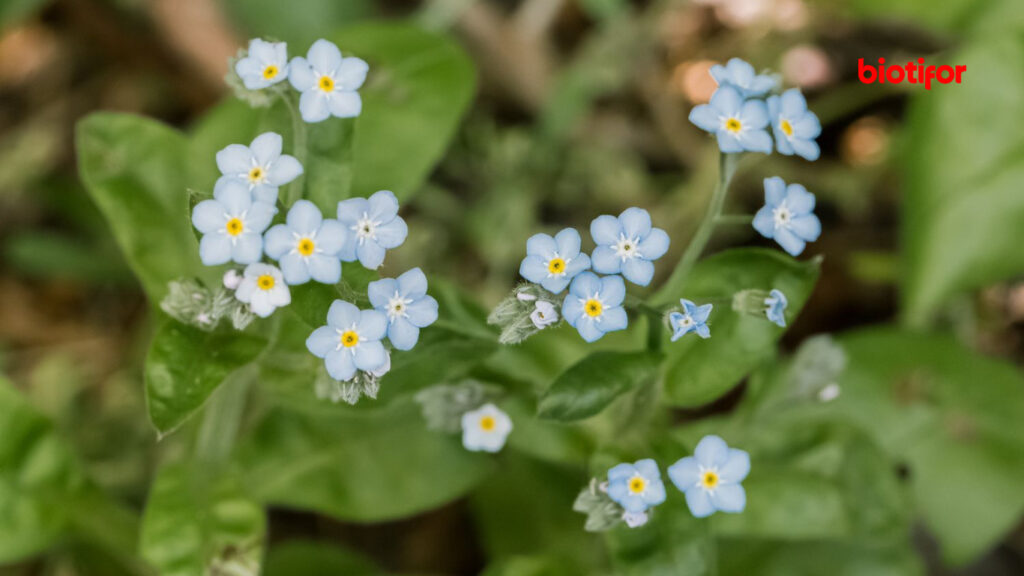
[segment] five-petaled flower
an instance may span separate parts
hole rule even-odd
[[[820,149],[815,139],[821,134],[821,125],[817,116],[808,109],[806,100],[800,91],[796,89],[786,90],[781,96],[772,96],[768,98],[767,103],[777,150],[784,155],[796,154],[810,161],[816,160],[820,154]]]
[[[777,85],[777,79],[770,75],[764,74],[758,75],[752,65],[739,58],[731,58],[725,66],[715,64],[710,69],[710,74],[719,86],[731,86],[737,89],[744,98],[760,97],[774,89]]]
[[[336,299],[329,308],[327,316],[327,325],[316,329],[306,340],[307,349],[316,356],[324,359],[328,374],[337,381],[347,381],[353,378],[358,370],[371,373],[379,370],[386,364],[388,357],[381,341],[387,330],[387,318],[385,314],[376,310],[359,310],[354,304]]]
[[[550,302],[542,300],[536,300],[534,311],[530,313],[530,318],[534,325],[539,330],[545,329],[545,327],[558,321],[559,317],[558,313],[554,305]]]
[[[621,506],[628,513],[640,513],[660,504],[666,499],[666,493],[657,464],[653,459],[643,459],[632,464],[622,463],[615,466],[608,471],[608,480],[607,493],[610,498]]]
[[[358,90],[364,83],[369,69],[368,64],[361,59],[354,57],[344,58],[336,45],[321,38],[315,42],[308,51],[307,58],[297,57],[292,60],[290,66],[289,81],[296,90],[302,92],[299,105],[301,116],[305,122],[314,123],[322,121],[333,115],[340,118],[356,117],[361,113],[362,103]]]
[[[740,92],[731,86],[725,85],[716,90],[708,104],[699,105],[693,108],[689,116],[690,121],[701,129],[716,135],[720,150],[724,153],[736,153],[744,151],[761,152],[767,154],[772,151],[772,140],[766,129],[769,123],[768,111],[764,102],[760,100],[744,100]]]
[[[622,212],[617,218],[610,215],[602,215],[593,220],[590,227],[592,238],[597,245],[592,256],[593,269],[600,274],[620,274],[632,283],[646,287],[654,277],[654,262],[666,253],[670,242],[668,234],[660,228],[652,228],[651,217],[645,209],[631,207]]]
[[[507,414],[492,404],[488,403],[475,410],[469,411],[462,415],[461,424],[463,434],[462,439],[464,447],[470,451],[498,452],[503,448],[507,437],[514,427]]]
[[[286,43],[282,42],[278,43],[267,42],[260,39],[252,39],[249,44],[247,55],[236,62],[235,71],[242,80],[246,88],[250,90],[260,90],[281,82],[287,78],[289,72]]]
[[[627,314],[621,305],[625,296],[625,285],[622,277],[617,275],[600,278],[592,272],[587,271],[579,274],[571,283],[568,294],[563,301],[562,315],[565,320],[578,331],[585,341],[593,342],[601,338],[605,333],[625,329],[628,324]]]
[[[240,301],[249,305],[253,313],[264,318],[270,315],[276,308],[288,305],[291,301],[290,292],[279,269],[271,265],[262,263],[254,263],[247,266],[244,271],[242,280],[235,293],[235,297]]]
[[[710,516],[716,511],[735,513],[741,512],[745,508],[746,495],[741,483],[750,471],[750,456],[744,451],[729,447],[719,436],[710,435],[704,437],[697,445],[694,456],[682,458],[668,468],[668,475],[673,484],[681,491],[685,493],[687,503],[693,515],[699,518]]]
[[[272,205],[276,203],[279,187],[289,183],[303,173],[303,168],[297,159],[289,155],[282,155],[282,136],[273,132],[267,132],[256,137],[249,146],[238,144],[230,144],[216,154],[216,163],[223,176],[217,183],[217,188],[230,181],[238,181],[247,185],[253,196],[254,201],[267,203]]]
[[[713,307],[713,303],[699,306],[687,299],[681,299],[680,302],[683,308],[683,312],[672,312],[669,317],[673,332],[671,339],[674,342],[690,332],[694,332],[703,339],[711,338],[710,330],[706,323]]]
[[[796,256],[803,252],[807,243],[817,240],[821,233],[821,223],[813,212],[815,205],[815,196],[799,184],[787,185],[780,177],[769,177],[764,180],[765,204],[754,217],[753,226],[760,234],[767,238],[773,239],[789,254]]]
[[[399,207],[398,200],[392,192],[384,190],[374,193],[369,199],[359,198],[351,198],[338,203],[337,219],[352,232],[340,254],[341,260],[349,262],[358,259],[363,266],[369,269],[376,269],[383,263],[387,249],[396,248],[403,243],[408,233],[408,229],[404,220],[397,215]]]
[[[554,238],[546,234],[535,234],[527,240],[527,255],[521,262],[520,273],[526,280],[542,286],[545,290],[557,294],[564,290],[576,275],[590,267],[591,261],[587,255],[580,252],[581,242],[580,234],[574,229],[567,227],[556,234]]]
[[[410,350],[417,344],[420,329],[430,325],[438,319],[438,302],[427,294],[428,282],[421,268],[414,268],[401,275],[396,279],[387,278],[371,282],[368,287],[369,299],[374,308],[387,315],[387,336],[393,346],[399,350]]]
[[[772,322],[783,328],[786,326],[785,311],[788,305],[788,301],[784,293],[777,289],[772,289],[769,296],[764,300],[765,308],[765,312],[768,319]]]
[[[298,200],[289,211],[286,223],[273,226],[265,233],[265,250],[268,256],[278,261],[287,284],[294,285],[306,283],[311,278],[319,283],[336,284],[341,278],[341,266],[338,254],[349,239],[349,231],[337,220],[330,219],[324,220],[318,208],[309,200]]]
[[[241,264],[250,264],[260,260],[263,250],[263,233],[269,225],[276,211],[272,205],[259,202],[252,203],[250,192],[239,181],[229,181],[218,188],[214,199],[205,200],[196,205],[192,214],[193,225],[203,234],[199,248],[201,261],[208,266],[223,264],[232,260]]]

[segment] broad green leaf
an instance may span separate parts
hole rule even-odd
[[[770,290],[779,289],[787,296],[789,304],[785,314],[788,324],[793,322],[811,293],[819,273],[819,260],[797,261],[779,251],[762,249],[734,249],[717,254],[697,263],[677,297],[689,299],[700,305],[713,300],[714,308],[708,323],[712,338],[704,340],[692,334],[666,345],[665,393],[669,403],[679,406],[697,406],[715,400],[734,386],[751,371],[775,353],[776,343],[785,330],[761,317],[735,312],[730,305],[735,292],[748,289]]]
[[[1024,177],[1024,134],[1005,119],[1017,116],[1024,93],[1024,42],[1019,35],[989,34],[950,56],[948,63],[967,66],[963,84],[940,85],[916,91],[910,108],[905,167],[904,252],[904,314],[913,324],[923,324],[953,295],[1024,273],[1024,227],[1024,196],[1020,192],[1020,183]]]
[[[310,327],[315,328],[325,325],[329,308],[334,301],[340,299],[347,301],[363,308],[369,307],[367,287],[370,282],[379,279],[379,273],[374,270],[367,270],[357,262],[343,264],[342,281],[336,285],[329,285],[313,282],[291,287],[292,303],[289,308]]]
[[[541,398],[538,410],[538,417],[566,421],[587,418],[600,412],[621,394],[650,382],[656,377],[661,356],[648,352],[595,352],[571,367],[559,376]]]
[[[167,282],[181,277],[204,276],[211,284],[220,281],[216,274],[201,264],[198,252],[198,244],[190,223],[189,202],[185,182],[185,163],[186,141],[180,133],[160,123],[132,115],[96,112],[78,123],[76,131],[76,144],[81,178],[106,219],[115,238],[152,302],[158,303],[167,292]]]
[[[305,50],[313,39],[326,36],[341,26],[372,15],[374,6],[373,0],[347,0],[340,2],[333,0],[304,0],[300,6],[276,0],[225,0],[223,4],[231,16],[231,21],[238,24],[249,36],[288,42],[289,57],[306,55]]]
[[[293,540],[273,546],[268,552],[263,572],[263,576],[316,576],[349,574],[363,576],[384,575],[383,571],[370,560],[355,552],[346,549],[320,542]]]
[[[753,574],[760,576],[821,576],[823,566],[828,566],[828,573],[834,576],[924,576],[925,572],[923,564],[910,544],[874,546],[840,542],[813,542],[783,543],[771,541],[742,539],[728,539],[719,542],[720,557],[719,572],[720,576],[749,576]]]
[[[258,575],[266,529],[266,520],[262,508],[244,496],[238,485],[229,480],[207,477],[202,470],[183,463],[164,465],[155,478],[145,510],[140,545],[140,554],[156,568],[162,576],[203,576],[209,574]]]
[[[255,360],[266,345],[266,339],[246,332],[225,332],[209,333],[168,319],[157,331],[146,359],[144,369],[147,408],[151,420],[161,437],[173,431],[195,413],[226,378],[238,369]]]
[[[523,555],[503,559],[490,565],[482,572],[480,576],[580,576],[590,573],[582,571],[572,563],[554,556]]]
[[[406,517],[434,508],[461,496],[477,485],[492,468],[490,456],[466,451],[457,435],[446,435],[426,430],[416,404],[410,401],[399,401],[371,412],[347,409],[339,406],[325,413],[297,412],[281,408],[271,410],[253,432],[239,447],[239,463],[247,480],[247,487],[257,499],[268,504],[315,511],[346,521],[377,522]]]

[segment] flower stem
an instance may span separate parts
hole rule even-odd
[[[251,368],[245,368],[231,375],[213,394],[205,407],[196,442],[195,457],[207,469],[215,468],[225,462],[231,454],[241,423],[245,408],[245,401],[249,390],[249,386],[255,375]]]
[[[281,93],[280,97],[288,109],[292,120],[293,155],[303,167],[304,171],[308,169],[307,162],[307,127],[291,95],[286,93]],[[288,208],[303,196],[304,174],[288,184],[284,201]]]
[[[705,529],[706,543],[706,555],[707,576],[718,576],[718,572],[717,541],[712,530],[711,518],[707,518],[701,521]]]
[[[753,220],[753,215],[747,214],[730,214],[726,215],[720,215],[715,220],[716,225],[750,226]]]

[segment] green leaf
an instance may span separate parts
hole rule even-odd
[[[621,394],[650,382],[656,377],[661,357],[657,354],[646,352],[603,352],[592,353],[560,375],[541,398],[537,415],[542,418],[566,421],[587,418],[599,413]]]
[[[374,3],[370,0],[347,0],[340,2],[333,0],[304,0],[300,9],[296,9],[294,5],[273,0],[226,0],[223,4],[231,16],[231,22],[236,23],[247,32],[247,37],[257,37],[288,42],[290,56],[306,56],[305,51],[299,51],[300,47],[305,48],[310,39],[327,36],[339,26],[373,15]]]
[[[811,292],[817,280],[820,266],[818,260],[797,261],[779,251],[760,249],[736,249],[722,252],[699,262],[692,271],[678,297],[691,300],[698,304],[714,300],[714,309],[708,322],[712,336],[707,341],[690,334],[666,346],[665,394],[670,403],[679,406],[698,406],[714,400],[724,394],[761,363],[774,355],[777,341],[785,330],[761,317],[736,312],[731,307],[732,296],[737,292],[748,289],[780,290],[788,297],[787,323],[792,324]]]
[[[108,223],[119,246],[152,302],[159,302],[167,292],[167,283],[177,278],[195,276],[205,277],[210,285],[220,281],[215,269],[204,267],[199,260],[198,245],[190,222],[189,203],[185,183],[185,139],[175,130],[154,121],[127,114],[95,113],[80,121],[76,130],[76,144],[81,178]]]
[[[245,497],[233,481],[206,477],[203,470],[179,463],[164,466],[159,472],[151,490],[144,515],[140,545],[140,554],[156,568],[162,576],[201,576],[212,574],[258,575],[264,540],[266,536],[266,520],[262,508]]]
[[[1024,218],[1024,199],[1019,185],[1024,177],[1024,134],[1009,122],[992,121],[1019,115],[1019,104],[1024,98],[1024,42],[1019,35],[989,34],[950,57],[949,63],[968,66],[963,84],[933,86],[932,90],[917,90],[911,105],[905,169],[906,194],[904,216],[904,303],[907,320],[922,325],[950,296],[1024,273],[1024,229],[1019,225]]]
[[[891,20],[901,20],[915,27],[926,26],[944,31],[958,30],[971,21],[973,14],[979,10],[979,4],[971,0],[949,0],[938,3],[928,0],[852,0],[849,4],[855,15],[868,18]]]
[[[272,547],[268,553],[263,572],[264,576],[314,576],[350,574],[364,576],[382,575],[385,573],[369,559],[352,551],[320,542],[293,540]]]
[[[719,543],[720,555],[719,573],[723,576],[747,576],[754,574],[761,576],[821,576],[823,566],[828,566],[828,572],[834,576],[924,576],[925,572],[923,564],[909,543],[883,546],[861,545],[845,542],[813,542],[783,543],[772,541],[741,539],[728,539]]]
[[[235,371],[256,359],[267,343],[264,338],[243,332],[209,333],[168,319],[157,331],[146,359],[144,370],[147,407],[151,421],[161,436],[171,433],[195,413],[224,380]]]

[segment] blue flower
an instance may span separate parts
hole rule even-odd
[[[592,255],[593,270],[601,274],[621,274],[632,283],[642,286],[647,286],[653,278],[654,270],[653,262],[665,254],[669,247],[670,240],[666,232],[658,228],[652,228],[650,215],[646,210],[634,207],[630,207],[617,216],[603,215],[593,220],[590,227],[592,237],[597,246]]]
[[[628,513],[637,513],[645,511],[664,502],[667,497],[657,464],[653,459],[643,459],[632,464],[622,463],[615,466],[608,471],[608,482],[607,493],[610,498],[621,506]]]
[[[304,284],[311,279],[326,284],[335,284],[341,279],[341,266],[338,254],[349,239],[349,232],[339,221],[331,219],[324,220],[318,208],[309,200],[298,200],[289,211],[286,224],[273,225],[265,234],[265,250],[268,257],[278,260],[285,280],[290,285]]]
[[[434,298],[426,294],[428,285],[426,277],[420,268],[414,268],[394,279],[387,278],[372,282],[368,286],[368,296],[374,308],[386,314],[388,320],[387,335],[392,345],[399,350],[411,350],[417,342],[420,330],[436,321],[438,317],[438,303]]]
[[[340,51],[336,45],[322,38],[315,42],[308,51],[306,58],[296,57],[291,61],[289,79],[293,87],[302,93],[299,106],[303,120],[309,123],[321,122],[331,116],[346,118],[360,116],[362,105],[361,97],[356,91],[364,84],[369,68],[367,62],[355,57],[343,58]]]
[[[337,381],[347,381],[354,377],[357,370],[372,372],[380,369],[387,363],[387,355],[381,340],[387,331],[387,317],[381,312],[374,310],[360,310],[353,304],[336,299],[330,307],[327,316],[327,325],[316,329],[306,341],[307,349],[317,357],[325,359],[326,368],[329,375]]]
[[[303,173],[303,168],[297,159],[289,155],[282,155],[282,138],[278,133],[268,132],[256,137],[248,147],[240,144],[230,144],[216,154],[216,162],[223,176],[216,185],[220,186],[227,181],[237,180],[247,185],[255,201],[273,204],[277,201],[278,187],[289,183]]]
[[[605,333],[625,329],[628,324],[628,318],[621,304],[625,296],[625,285],[621,276],[608,276],[601,278],[588,270],[576,276],[569,287],[569,293],[563,301],[562,316],[571,326],[575,327],[586,342],[593,342],[601,338]]]
[[[463,433],[462,441],[465,448],[470,451],[482,451],[495,453],[501,450],[505,444],[507,437],[514,427],[508,415],[490,402],[475,410],[465,412],[460,420]]]
[[[821,134],[821,124],[816,115],[808,109],[805,98],[798,89],[789,89],[780,96],[770,96],[767,102],[777,149],[781,154],[788,155],[796,154],[810,161],[818,159],[820,150],[815,138]]]
[[[787,299],[783,293],[776,288],[770,291],[770,296],[765,299],[764,303],[766,308],[765,312],[768,319],[781,327],[786,327],[785,312],[788,305]]]
[[[263,252],[263,234],[277,210],[272,206],[261,202],[252,203],[249,191],[239,182],[230,182],[221,186],[213,199],[203,201],[196,205],[192,214],[193,225],[203,234],[199,249],[201,261],[208,266],[223,264],[232,261],[242,264],[250,264],[259,261]]]
[[[236,299],[248,305],[253,313],[264,318],[269,316],[276,308],[286,306],[291,302],[290,292],[287,285],[284,281],[280,270],[273,266],[265,263],[257,262],[246,266],[235,294]]]
[[[387,249],[392,249],[401,245],[407,236],[408,230],[406,223],[397,213],[399,206],[397,199],[391,191],[377,191],[369,199],[353,198],[339,202],[337,212],[338,220],[353,233],[350,238],[354,240],[346,243],[340,254],[342,260],[348,262],[358,259],[365,268],[376,269],[383,263]]]
[[[581,239],[580,235],[574,228],[564,228],[554,238],[546,234],[536,234],[527,240],[527,255],[521,262],[520,273],[526,280],[540,285],[546,290],[555,294],[562,292],[576,275],[590,267],[591,262],[589,256],[580,253]]]
[[[689,118],[692,123],[709,133],[716,134],[720,150],[724,153],[737,153],[745,150],[769,154],[772,149],[772,140],[766,129],[769,123],[769,116],[764,102],[759,100],[744,100],[739,91],[731,86],[723,86],[718,89],[711,98],[710,103],[697,106],[692,109]]]
[[[695,517],[702,518],[709,516],[718,511],[733,513],[743,512],[746,502],[746,495],[741,483],[750,472],[750,460],[747,452],[731,448],[718,436],[710,435],[704,437],[697,445],[694,456],[682,458],[668,468],[668,475],[673,484],[684,493],[691,512]]]
[[[744,98],[760,97],[777,87],[777,79],[767,74],[757,75],[752,65],[738,58],[731,58],[725,66],[716,64],[711,67],[710,73],[719,86],[731,86],[737,89]]]
[[[260,90],[278,83],[286,79],[289,71],[287,55],[287,48],[285,43],[273,43],[264,41],[260,39],[251,39],[249,45],[247,55],[236,62],[235,71],[242,80],[246,88],[250,90]]]
[[[713,308],[712,304],[697,306],[693,302],[686,299],[681,299],[680,302],[683,307],[683,312],[674,312],[670,314],[670,322],[674,330],[671,340],[674,342],[688,333],[694,332],[699,336],[704,339],[710,338],[711,334],[706,322]]]
[[[787,185],[780,177],[772,177],[764,179],[765,204],[754,217],[753,226],[760,234],[767,238],[774,239],[789,254],[796,256],[803,252],[807,243],[817,240],[821,233],[821,223],[813,212],[815,205],[815,196],[799,184]]]

